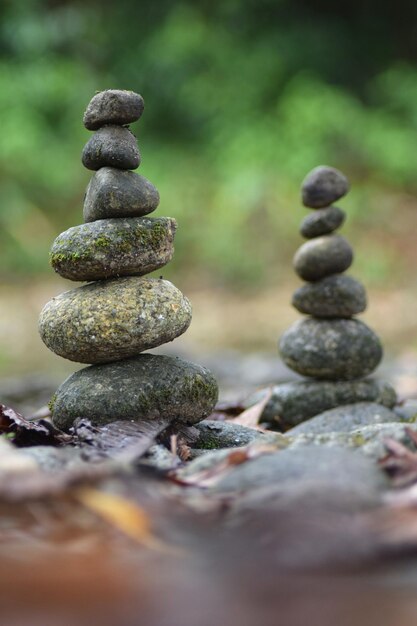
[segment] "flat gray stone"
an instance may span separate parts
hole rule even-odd
[[[47,347],[57,354],[70,360],[85,363],[99,363],[117,360],[135,356],[141,352],[168,342],[185,332],[191,321],[191,306],[187,298],[170,282],[161,279],[138,277],[128,277],[92,283],[61,294],[47,303],[41,313],[39,325],[40,335]]]
[[[83,215],[85,223],[106,218],[139,217],[153,212],[159,204],[160,196],[153,184],[144,177],[134,172],[110,167],[102,167],[92,177],[87,188],[84,202]]]
[[[342,197],[349,191],[349,184],[348,180],[344,174],[335,168],[323,165],[315,168],[305,177],[301,187],[303,204],[310,208],[319,208],[328,206]]]
[[[98,220],[90,223],[75,226],[60,234],[53,243],[50,255],[50,261],[54,270],[65,278],[77,281],[88,281],[101,280],[118,276],[141,276],[164,266],[171,260],[174,252],[173,242],[177,224],[173,218],[120,218]]]
[[[272,388],[270,397],[261,416],[260,421],[270,423],[284,430],[293,427],[318,414],[333,408],[358,402],[375,402],[390,408],[394,407],[397,400],[396,393],[392,386],[384,380],[366,379],[347,381],[328,381],[306,380],[296,381],[277,385]],[[254,394],[246,401],[246,405],[250,406],[262,400],[269,391],[268,388]]]
[[[140,163],[140,155],[135,137],[127,128],[119,126],[104,126],[94,133],[83,149],[82,156],[82,163],[87,169],[96,170],[108,166],[120,169],[127,170],[136,169]]]
[[[296,322],[283,334],[279,342],[279,352],[286,365],[301,375],[327,380],[351,380],[364,377],[371,373],[377,366],[382,359],[383,351],[378,337],[367,325],[356,319],[323,319],[307,318]]]
[[[399,419],[394,412],[383,406],[376,403],[366,402],[359,402],[328,410],[300,424],[288,431],[288,435],[292,437],[301,434],[319,434],[333,432],[342,432],[346,433],[356,429],[362,426],[367,426],[377,424],[395,422]]]
[[[184,424],[193,424],[207,417],[211,412],[217,400],[218,393],[217,384],[211,373],[205,368],[178,358],[160,355],[145,354],[134,358],[112,363],[91,366],[80,370],[71,375],[58,389],[51,403],[53,420],[57,427],[67,430],[78,416],[86,418],[96,425],[100,425],[119,420],[132,420],[139,421],[157,419],[166,419],[170,422],[177,421]]]
[[[144,102],[142,96],[132,91],[111,89],[99,92],[92,98],[87,107],[83,117],[83,122],[86,128],[90,130],[96,130],[102,126],[111,124],[118,125],[124,125],[132,123],[138,120],[142,115],[144,108]]]
[[[316,317],[331,318],[347,318],[360,313],[366,309],[367,301],[366,291],[363,285],[352,277],[341,274],[334,274],[312,283],[307,283],[295,291],[292,299],[292,303],[295,308],[302,313]]]
[[[199,437],[193,445],[194,449],[215,450],[225,448],[231,448],[244,446],[254,442],[263,443],[273,443],[278,446],[281,442],[284,447],[287,443],[283,436],[279,433],[265,433],[257,429],[251,428],[229,421],[203,420],[196,427],[199,432]]]
[[[300,234],[304,237],[308,239],[331,233],[339,228],[344,222],[347,214],[341,209],[335,206],[331,206],[323,209],[318,209],[304,218],[300,226]]]
[[[312,239],[303,244],[297,251],[293,260],[293,265],[296,272],[304,281],[316,281],[333,274],[341,273],[348,269],[352,263],[353,259],[353,251],[346,239],[339,235],[324,235],[324,236]]]

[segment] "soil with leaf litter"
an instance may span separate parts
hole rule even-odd
[[[5,404],[0,407],[0,569],[1,623],[5,625],[80,626],[98,622],[103,625],[190,626],[276,624],[329,626],[359,624],[413,624],[417,610],[417,429],[411,421],[364,454],[359,449],[326,439],[286,445],[283,434],[266,431],[257,424],[264,400],[248,409],[235,400],[223,401],[205,424],[173,432],[157,421],[140,425],[121,421],[97,429],[80,417],[68,434],[54,428],[44,407],[27,418]],[[407,377],[409,396],[414,395]]]

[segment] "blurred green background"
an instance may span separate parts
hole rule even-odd
[[[351,178],[352,191],[340,204],[350,216],[343,232],[356,248],[355,273],[372,289],[416,288],[417,256],[417,114],[417,3],[413,0],[393,3],[315,0],[138,1],[132,0],[67,2],[39,0],[2,1],[0,5],[0,237],[1,255],[0,276],[4,288],[23,280],[27,290],[51,277],[47,254],[52,240],[60,231],[81,222],[83,194],[91,174],[81,166],[80,153],[90,134],[82,125],[82,113],[95,91],[110,88],[126,88],[142,93],[146,103],[144,116],[133,126],[142,154],[141,172],[157,186],[162,196],[158,215],[171,215],[179,221],[175,260],[163,273],[191,290],[223,288],[228,294],[256,293],[291,282],[291,257],[301,241],[297,227],[305,212],[299,201],[299,184],[309,169],[323,162],[341,169]]]

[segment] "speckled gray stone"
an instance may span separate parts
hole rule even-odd
[[[302,184],[302,200],[304,205],[310,208],[319,208],[328,206],[342,197],[349,191],[349,184],[348,180],[344,174],[335,168],[323,165],[315,168],[306,176]]]
[[[46,304],[40,315],[39,328],[42,341],[56,354],[73,361],[85,363],[100,363],[124,359],[138,354],[143,351],[166,343],[185,332],[191,321],[191,306],[187,298],[170,282],[161,279],[138,277],[128,277],[92,283],[58,295]]]
[[[310,419],[288,431],[288,435],[292,437],[301,434],[317,434],[333,432],[350,432],[362,426],[385,423],[391,423],[399,420],[395,413],[382,405],[376,403],[360,402],[331,409],[320,414]]]
[[[103,167],[108,166],[120,169],[127,170],[136,169],[140,163],[140,155],[135,137],[127,128],[119,126],[105,126],[96,131],[84,148],[82,154],[82,162],[85,167],[91,170],[97,170]]]
[[[299,248],[294,256],[293,263],[296,272],[304,281],[316,281],[330,275],[343,272],[351,266],[353,259],[353,251],[346,239],[339,235],[327,235],[307,241]]]
[[[322,319],[308,318],[295,322],[282,336],[279,343],[280,354],[287,366],[302,375],[329,380],[350,380],[367,376],[376,368],[382,358],[383,350],[377,335],[364,323],[355,319],[334,319],[330,320]]]
[[[158,191],[151,182],[141,175],[131,171],[108,167],[102,167],[92,177],[87,188],[84,202],[83,215],[85,223],[100,219],[116,217],[139,217],[150,213],[156,209],[160,199]]]
[[[347,381],[329,381],[303,380],[280,384],[273,387],[271,391],[267,388],[252,394],[244,404],[249,407],[261,401],[267,394],[271,394],[259,421],[273,424],[283,430],[293,427],[318,414],[330,409],[344,405],[359,402],[375,402],[390,408],[394,407],[397,400],[396,392],[388,382],[370,378],[366,379]]]
[[[95,425],[105,424],[117,420],[149,420],[159,418],[190,424],[198,422],[210,414],[217,400],[218,392],[216,381],[211,373],[203,367],[175,357],[145,354],[134,358],[117,362],[87,367],[72,374],[58,389],[51,403],[54,423],[60,428],[67,430],[76,418],[81,416],[89,419]]]
[[[60,234],[53,244],[50,255],[51,264],[55,271],[65,278],[77,281],[87,281],[100,280],[118,276],[140,276],[153,271],[165,265],[171,260],[174,251],[173,242],[176,229],[176,221],[171,218],[120,218],[99,220],[73,227]]]
[[[196,426],[199,432],[199,436],[197,440],[193,445],[194,449],[211,450],[244,446],[254,442],[267,444],[274,443],[278,448],[281,443],[284,448],[287,444],[287,442],[280,433],[265,433],[262,431],[254,428],[246,427],[228,420],[224,421],[206,419]]]
[[[365,288],[362,284],[350,276],[335,274],[318,281],[312,283],[308,283],[296,290],[293,295],[292,303],[295,308],[302,313],[325,318],[348,318],[362,312],[366,309],[367,301]]]
[[[331,205],[330,207],[317,210],[305,217],[300,226],[300,234],[304,237],[308,239],[328,234],[338,229],[344,222],[347,214],[341,209]]]
[[[99,92],[92,98],[87,107],[83,117],[83,122],[86,128],[90,130],[96,130],[102,126],[111,124],[120,125],[124,125],[132,123],[138,120],[142,115],[144,108],[144,102],[142,96],[132,91],[111,89]]]

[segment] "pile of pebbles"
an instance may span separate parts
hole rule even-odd
[[[95,132],[84,148],[81,159],[85,167],[95,172],[87,188],[83,212],[84,222],[60,234],[53,243],[50,256],[51,265],[62,277],[75,281],[88,281],[85,285],[61,294],[47,303],[41,313],[39,327],[42,340],[55,353],[69,360],[92,365],[72,374],[58,389],[51,403],[53,421],[59,428],[68,429],[77,417],[89,418],[96,426],[116,420],[144,420],[164,418],[192,425],[210,414],[216,402],[218,393],[216,381],[207,369],[175,357],[141,353],[173,340],[186,331],[191,321],[191,306],[187,298],[169,281],[145,275],[166,265],[172,259],[176,220],[166,217],[145,217],[156,209],[159,203],[159,193],[152,183],[142,176],[132,171],[139,166],[141,159],[136,140],[128,125],[140,119],[145,103],[138,93],[120,90],[106,90],[96,94],[87,106],[83,120],[86,128]]]

